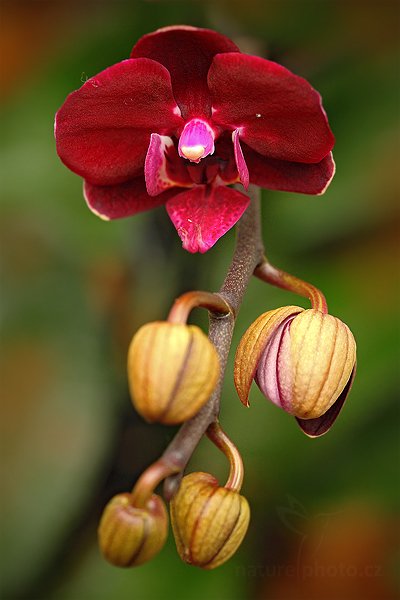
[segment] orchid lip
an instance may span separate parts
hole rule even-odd
[[[215,149],[214,143],[215,137],[214,131],[208,123],[201,119],[195,118],[187,122],[183,130],[179,140],[178,150],[179,156],[195,163],[199,163],[204,158],[209,155],[214,153]]]

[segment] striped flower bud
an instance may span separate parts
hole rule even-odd
[[[264,313],[253,323],[244,335],[238,347],[235,360],[235,384],[241,401],[247,406],[251,383],[254,378],[263,394],[275,404],[296,417],[303,430],[310,436],[322,435],[330,428],[340,411],[349,392],[355,371],[356,355],[356,346],[354,338],[348,327],[340,320],[330,315],[314,309],[305,310],[295,306],[288,306]]]
[[[220,370],[218,355],[214,346],[198,326],[165,322],[152,322],[141,327],[132,340],[128,354],[128,377],[133,404],[139,413],[150,422],[160,422],[166,424],[178,424],[193,417],[207,401],[216,386]]]
[[[168,516],[164,503],[158,495],[152,495],[145,508],[138,508],[132,505],[132,495],[128,493],[121,493],[112,498],[104,510],[98,530],[99,545],[103,555],[113,565],[121,567],[131,567],[143,564],[155,556],[162,548],[166,540],[168,527]]]
[[[219,487],[217,480],[211,474],[196,472],[184,477],[178,492],[172,500],[170,505],[172,526],[178,552],[184,562],[206,569],[213,569],[224,563],[234,554],[244,538],[248,527],[250,516],[250,510],[247,500],[237,492],[223,487]]]

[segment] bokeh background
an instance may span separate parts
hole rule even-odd
[[[201,600],[393,600],[398,597],[398,513],[399,419],[396,389],[398,382],[398,301],[396,294],[398,212],[396,208],[399,146],[398,108],[399,92],[398,4],[394,1],[345,0],[147,1],[2,1],[1,11],[2,65],[1,206],[2,283],[1,556],[2,599],[73,600]],[[149,426],[135,414],[128,396],[125,369],[126,348],[133,333],[144,322],[164,318],[175,296],[192,288],[218,290],[232,253],[235,233],[230,232],[205,256],[185,254],[163,208],[121,222],[103,223],[84,207],[80,179],[68,171],[56,157],[53,136],[53,116],[67,94],[100,70],[127,57],[134,42],[145,33],[169,24],[187,24],[213,28],[232,37],[245,51],[276,60],[306,78],[321,92],[336,139],[337,176],[323,198],[264,191],[263,196],[264,239],[270,259],[278,266],[313,282],[325,291],[331,311],[350,325],[358,342],[358,374],[349,401],[333,429],[321,440],[308,440],[291,418],[264,400],[254,388],[250,410],[244,410],[233,389],[231,359],[223,394],[221,423],[242,451],[246,467],[244,491],[252,506],[252,523],[242,547],[229,563],[210,573],[180,563],[171,534],[167,546],[151,563],[133,570],[116,570],[101,559],[96,544],[96,527],[103,506],[114,493],[127,490],[145,467],[157,458],[174,434],[174,428]],[[238,320],[235,341],[261,312],[285,304],[307,302],[252,280]],[[206,439],[194,456],[189,469],[211,471],[223,480],[228,466]],[[203,315],[193,318],[206,326]]]

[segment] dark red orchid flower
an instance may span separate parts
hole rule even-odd
[[[241,53],[234,43],[224,36],[210,30],[181,26],[164,28],[142,37],[134,47],[130,58],[108,68],[89,80],[78,90],[70,94],[57,114],[55,131],[58,155],[70,169],[85,179],[84,195],[91,210],[105,220],[125,217],[164,204],[185,248],[191,252],[205,252],[238,221],[248,205],[248,196],[229,186],[240,182],[246,190],[250,183],[270,189],[322,195],[335,173],[331,152],[334,142],[319,95],[308,82],[274,62]]]

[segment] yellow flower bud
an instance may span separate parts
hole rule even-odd
[[[98,531],[99,546],[106,560],[115,566],[124,567],[130,567],[142,564],[154,557],[162,548],[166,540],[168,527],[168,516],[164,503],[158,495],[152,495],[145,508],[137,508],[132,505],[132,496],[128,493],[123,493],[115,496],[107,505],[103,512]]]
[[[348,327],[339,319],[315,309],[305,310],[299,307],[291,306],[267,312],[260,316],[244,335],[237,350],[235,361],[235,384],[241,401],[246,404],[253,377],[264,395],[287,412],[295,416],[303,430],[310,435],[320,435],[328,430],[337,416],[349,391],[355,370],[356,354],[356,346],[354,338]],[[304,425],[304,420],[318,420],[318,423]]]
[[[318,417],[325,413],[337,399],[345,387],[354,368],[356,356],[356,346],[354,338],[348,327],[340,320],[330,315],[311,309],[301,313],[294,318],[289,327],[286,336],[282,339],[281,358],[282,362],[287,361],[285,368],[291,370],[291,379],[287,383],[290,387],[281,391],[282,400],[290,400],[290,410],[292,414],[304,419],[309,419]]]
[[[141,327],[132,340],[128,354],[128,375],[131,394],[134,406],[141,415],[150,422],[156,421],[166,424],[176,424],[188,420],[197,413],[207,401],[217,384],[220,368],[218,355],[214,346],[198,326],[165,322],[152,322]]]
[[[247,500],[237,492],[223,487],[219,487],[217,480],[210,474],[198,472],[184,477],[179,490],[172,500],[170,505],[172,526],[178,552],[184,562],[206,569],[213,569],[224,563],[234,554],[244,538],[248,527],[250,516],[250,510]]]

